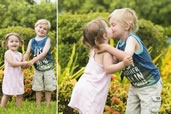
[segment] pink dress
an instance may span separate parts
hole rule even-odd
[[[24,81],[22,72],[21,67],[14,67],[10,66],[8,62],[5,59],[5,65],[4,76],[3,80],[2,87],[3,94],[8,95],[20,95],[24,93]],[[13,56],[13,60],[16,61],[21,61],[22,57],[22,54],[18,52],[19,53],[13,53],[12,51],[8,50],[9,51],[10,51]]]
[[[72,107],[72,108],[80,110],[82,113],[83,114],[103,114],[104,108],[106,102],[108,91],[109,86],[111,79],[111,75],[108,74],[104,72],[104,70],[103,65],[97,63],[94,58],[94,53],[91,53],[89,61],[85,69],[84,73],[76,84],[72,92],[72,95],[69,103],[68,106]]]

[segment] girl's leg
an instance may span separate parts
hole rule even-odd
[[[41,106],[42,93],[41,91],[36,91],[36,103],[38,108],[42,107]]]
[[[4,108],[5,108],[10,96],[6,95],[3,95],[2,99],[1,100],[1,107]]]
[[[22,101],[23,95],[17,95],[16,98],[16,103],[17,107],[21,107],[22,105]]]
[[[51,99],[51,92],[50,91],[46,91],[45,94],[46,103],[46,107],[49,107]]]

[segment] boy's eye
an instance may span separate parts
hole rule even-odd
[[[111,26],[115,26],[114,22],[113,24],[112,22]]]

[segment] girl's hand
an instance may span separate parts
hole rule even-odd
[[[28,64],[28,62],[26,61],[24,61],[21,67],[21,68],[25,69],[29,67]]]
[[[32,66],[34,63],[31,59],[28,63],[28,66]]]
[[[125,66],[125,67],[130,65],[134,62],[133,61],[131,56],[126,56],[123,61]]]

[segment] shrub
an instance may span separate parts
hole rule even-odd
[[[170,100],[171,102],[171,96],[170,98],[171,94],[171,91],[170,93],[171,89],[171,69],[170,71],[171,67],[171,45],[170,47],[169,45],[168,50],[163,59],[162,60],[162,64],[160,68],[161,68],[161,74],[163,82],[162,97],[161,113],[162,114],[167,114],[165,113],[170,114],[171,112],[171,107],[170,109],[171,105],[171,104]]]

